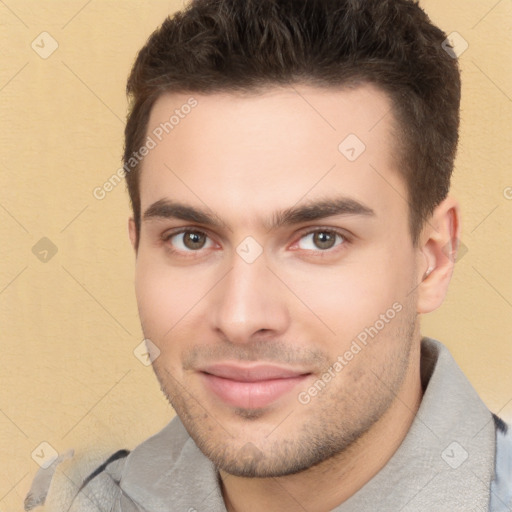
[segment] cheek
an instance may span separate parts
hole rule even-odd
[[[191,286],[190,277],[182,271],[178,272],[165,265],[141,255],[137,261],[135,279],[135,288],[140,317],[146,337],[162,340],[164,336],[168,336],[181,319],[190,314],[191,308],[198,299],[200,292],[197,287]]]
[[[180,375],[180,352],[183,348],[179,341],[190,339],[190,333],[186,334],[187,322],[198,323],[193,321],[193,298],[189,297],[191,286],[185,286],[172,276],[168,269],[160,269],[155,265],[143,265],[137,264],[135,287],[140,320],[145,338],[151,340],[158,348],[160,352],[159,356],[154,362],[154,368],[161,383],[167,382],[164,387],[168,392],[172,387],[172,382],[168,382],[167,371],[176,376]]]
[[[289,273],[287,279],[296,295],[307,307],[309,311],[318,317],[323,322],[326,331],[342,338],[349,338],[366,326],[371,325],[397,302],[403,304],[412,288],[412,278],[414,274],[410,259],[398,256],[391,251],[384,249],[380,250],[373,248],[370,254],[359,253],[357,259],[348,259],[337,267],[317,267],[314,271]],[[311,319],[311,315],[303,316],[297,314],[296,319],[306,318]],[[323,323],[317,322],[320,329]]]

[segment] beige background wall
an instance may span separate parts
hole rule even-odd
[[[181,1],[56,1],[0,0],[0,245],[0,364],[0,512],[22,510],[22,500],[38,467],[35,460],[52,450],[39,444],[46,441],[58,452],[101,444],[109,449],[133,446],[165,424],[172,415],[151,372],[132,353],[142,339],[133,292],[133,258],[126,231],[129,204],[122,184],[100,201],[93,197],[93,188],[101,185],[119,168],[126,103],[124,93],[125,79],[137,50],[166,15],[181,6]],[[467,250],[458,263],[449,296],[443,308],[423,321],[423,333],[445,341],[489,407],[512,420],[512,245],[511,238],[512,212],[511,133],[512,125],[512,2],[508,0],[423,0],[422,6],[447,33],[458,31],[470,46],[460,57],[463,74],[463,95],[461,143],[452,192],[461,199],[464,218],[462,241]],[[53,44],[59,47],[48,56]]]

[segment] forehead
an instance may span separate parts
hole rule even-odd
[[[143,160],[140,186],[142,211],[158,200],[168,197],[193,204],[208,202],[207,207],[221,214],[257,216],[259,212],[288,207],[302,200],[312,200],[335,192],[372,205],[373,209],[407,214],[406,189],[397,167],[394,121],[390,100],[384,92],[371,85],[363,85],[356,88],[324,89],[308,86],[292,86],[270,89],[258,94],[215,93],[211,94],[180,93],[164,94],[156,102],[151,112],[146,134],[154,146]]]

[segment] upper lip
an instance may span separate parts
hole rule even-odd
[[[237,364],[217,363],[200,369],[201,372],[223,378],[241,382],[255,382],[276,379],[282,379],[298,377],[310,373],[299,370],[268,364],[262,364],[250,366],[245,366]]]

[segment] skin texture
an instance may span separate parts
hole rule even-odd
[[[200,449],[219,467],[225,501],[229,511],[296,510],[299,504],[309,511],[327,511],[346,500],[382,468],[403,440],[420,404],[422,393],[419,370],[419,314],[435,310],[443,301],[453,268],[453,251],[460,231],[458,203],[450,197],[440,204],[426,224],[416,248],[410,238],[406,187],[395,166],[393,118],[388,97],[374,86],[366,85],[353,89],[325,90],[307,86],[268,89],[262,94],[238,96],[231,94],[164,94],[153,107],[148,128],[148,135],[193,95],[199,104],[143,158],[141,178],[142,224],[136,258],[136,292],[144,335],[161,350],[153,365],[161,387]],[[201,370],[207,365],[228,362],[248,368],[266,362],[304,375],[296,386],[263,406],[235,406],[224,401],[207,386]],[[282,211],[340,197],[363,204],[372,214],[345,213],[271,227]],[[151,206],[164,199],[203,210],[217,221],[216,226],[172,217]],[[367,148],[355,161],[349,161],[337,148],[349,134],[356,134]],[[354,350],[353,342],[366,329],[378,325],[378,333]],[[178,228],[196,232],[196,245],[187,244]],[[242,255],[254,253],[258,247],[264,251],[250,264]],[[137,232],[132,218],[129,224],[132,243],[136,246]],[[320,378],[324,383],[316,393],[308,392]],[[333,366],[342,356],[344,363],[339,371]],[[310,401],[298,400],[301,391],[309,395]],[[343,355],[352,348],[350,361]],[[434,269],[424,280],[426,269]]]

